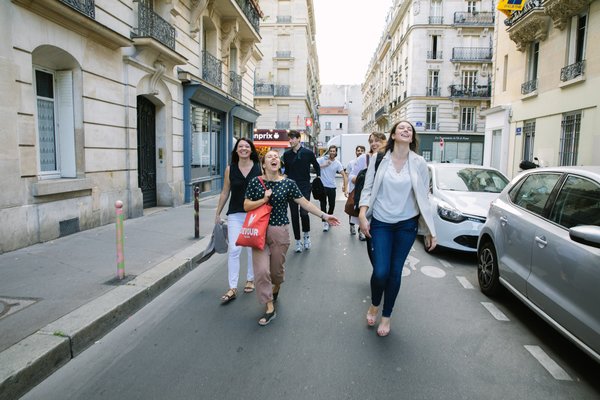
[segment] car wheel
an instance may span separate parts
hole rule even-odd
[[[478,252],[478,264],[477,269],[478,281],[481,292],[489,296],[497,294],[500,289],[498,261],[497,255],[493,243],[487,241],[483,243]]]

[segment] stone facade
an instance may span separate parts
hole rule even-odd
[[[532,161],[535,156],[544,166],[573,165],[600,165],[600,134],[597,128],[600,115],[598,108],[600,101],[600,47],[594,44],[600,40],[600,1],[530,0],[523,11],[508,18],[501,14],[497,14],[494,62],[494,73],[492,108],[486,112],[485,133],[486,137],[485,156],[486,163],[500,169],[511,177],[519,172],[519,162],[524,159]]]
[[[0,2],[0,84],[3,94],[0,106],[2,120],[0,160],[2,192],[0,196],[0,253],[114,222],[115,201],[123,200],[126,218],[142,216],[144,208],[155,206],[177,206],[190,199],[186,194],[195,183],[189,175],[192,167],[186,155],[194,152],[190,130],[189,105],[197,91],[188,89],[202,86],[214,97],[206,102],[224,121],[216,136],[220,149],[210,161],[211,165],[225,165],[234,134],[235,122],[246,121],[251,127],[258,114],[253,107],[254,67],[260,56],[258,49],[260,10],[255,0],[83,0],[79,1],[57,0],[12,0]],[[209,46],[220,68],[221,85],[212,85],[203,76],[203,46]],[[218,192],[222,176],[216,176],[208,191]]]

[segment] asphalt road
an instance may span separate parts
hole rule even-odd
[[[474,255],[444,251],[427,254],[418,239],[411,253],[392,320],[392,333],[386,338],[378,338],[374,329],[366,326],[365,315],[370,299],[369,281],[370,269],[364,243],[349,235],[342,203],[338,201],[336,214],[346,223],[323,234],[318,220],[313,217],[313,249],[302,254],[288,253],[286,277],[277,305],[278,316],[269,326],[261,327],[256,323],[263,311],[254,294],[239,294],[237,299],[224,307],[218,303],[226,288],[227,261],[224,255],[214,256],[182,279],[155,300],[28,393],[23,399],[266,399],[270,398],[305,399],[600,399],[600,367],[559,335],[510,295],[491,300],[478,291]]]

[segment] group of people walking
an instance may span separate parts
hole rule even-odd
[[[366,313],[367,326],[377,325],[380,305],[383,301],[380,321],[376,331],[379,336],[387,336],[391,329],[391,315],[400,287],[403,265],[418,233],[424,234],[426,250],[431,251],[436,245],[433,217],[427,201],[429,178],[425,160],[416,153],[418,146],[417,132],[409,121],[400,121],[392,127],[389,138],[380,133],[372,133],[369,138],[370,152],[363,154],[365,148],[357,149],[357,159],[345,170],[337,158],[337,148],[331,146],[323,157],[317,159],[313,152],[301,146],[299,132],[293,131],[288,134],[290,147],[283,155],[283,164],[278,151],[268,151],[260,161],[253,142],[243,137],[237,141],[231,154],[231,164],[226,168],[223,187],[216,210],[215,223],[222,223],[221,214],[228,199],[228,291],[220,298],[224,305],[237,297],[241,248],[235,244],[247,212],[267,203],[272,206],[264,250],[248,249],[248,269],[243,292],[250,293],[256,290],[259,302],[265,306],[264,315],[257,321],[261,325],[268,325],[276,316],[275,304],[285,277],[286,254],[290,244],[289,225],[291,219],[295,242],[295,251],[299,253],[311,249],[309,213],[319,217],[323,224],[323,231],[340,224],[340,220],[333,215],[336,195],[335,175],[339,172],[343,178],[343,192],[347,196],[352,189],[359,171],[367,169],[359,204],[360,208],[359,217],[350,217],[350,233],[354,235],[359,224],[359,236],[364,237],[373,269],[370,281],[372,303]],[[326,194],[319,207],[310,202],[311,189],[310,176],[310,165],[323,182]],[[374,159],[381,152],[377,163]]]

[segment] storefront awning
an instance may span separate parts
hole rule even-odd
[[[255,146],[269,147],[282,148],[288,148],[289,146],[289,142],[281,141],[254,141]]]

